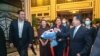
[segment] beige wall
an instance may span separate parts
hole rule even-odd
[[[32,14],[36,14],[36,17],[40,17],[38,15],[40,13],[43,15],[41,17],[45,17],[44,14],[45,13],[49,13],[49,15],[48,15],[50,18],[50,20],[54,20],[57,15],[57,11],[71,10],[75,10],[79,9],[77,10],[82,9],[90,9],[88,8],[93,9],[93,18],[100,18],[100,5],[99,7],[100,3],[99,4],[100,0],[88,0],[77,2],[66,3],[58,4],[57,5],[56,0],[50,0],[50,5],[43,6],[31,7],[31,2],[29,1],[24,1],[26,2],[24,3],[28,5],[25,5],[25,11],[26,9],[27,18],[30,18],[30,19],[27,19],[31,22],[31,17]],[[38,0],[38,1],[39,1],[40,0]]]

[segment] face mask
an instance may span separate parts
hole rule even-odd
[[[90,25],[91,23],[91,21],[85,21],[86,26],[87,25]]]

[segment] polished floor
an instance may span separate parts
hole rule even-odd
[[[39,48],[35,48],[37,55],[34,55],[31,50],[30,48],[28,51],[28,55],[31,56],[40,56],[39,53]],[[19,52],[14,52],[7,55],[8,56],[19,56],[18,53]]]

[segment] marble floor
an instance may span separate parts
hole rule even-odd
[[[32,49],[28,49],[28,55],[31,56],[40,56],[39,53],[39,48],[35,48],[37,55],[34,55],[31,50]],[[19,56],[18,53],[19,52],[14,52],[7,55],[8,56]]]

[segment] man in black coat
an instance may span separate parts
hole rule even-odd
[[[25,20],[25,12],[23,10],[19,10],[18,12],[19,18],[18,16],[18,20],[16,20],[12,21],[10,27],[10,31],[9,36],[11,44],[10,43],[11,48],[13,45],[17,48],[17,52],[18,51],[20,56],[28,56],[28,51],[27,53],[28,49],[27,51],[28,47],[31,47],[32,46],[31,42],[32,44],[33,31],[31,26],[29,22]]]
[[[96,28],[91,26],[91,19],[87,17],[85,20],[85,26],[88,30],[89,29],[91,35],[92,41],[92,45],[94,43],[97,33],[97,29]]]
[[[84,27],[81,25],[82,21],[82,19],[80,15],[77,15],[73,17],[73,24],[75,27],[70,30],[70,56],[88,56],[88,54],[90,50],[92,42],[91,36],[89,34],[88,29]]]
[[[7,56],[6,47],[6,42],[5,38],[4,33],[1,27],[0,28],[0,56]]]

